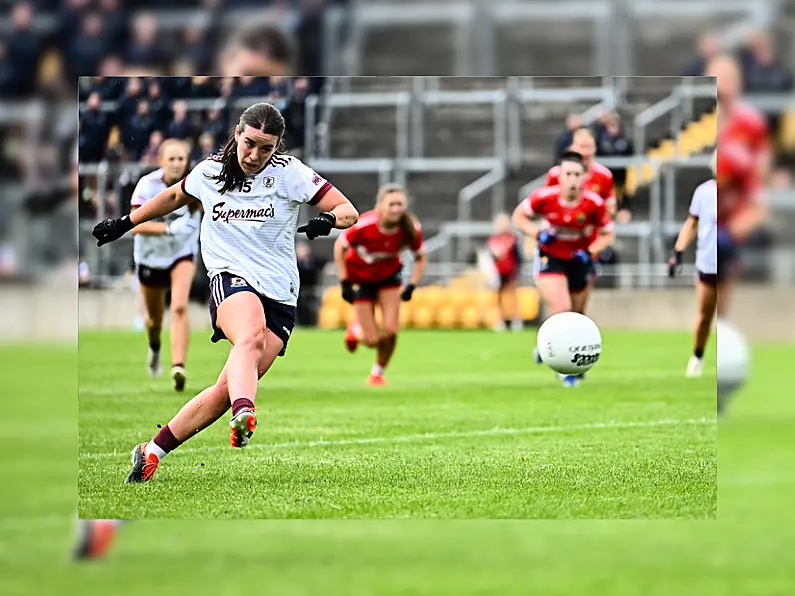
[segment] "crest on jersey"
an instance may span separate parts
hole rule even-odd
[[[275,185],[275,178],[271,176],[268,176],[263,179],[264,185],[267,188],[273,188]]]
[[[232,277],[230,280],[230,288],[235,288],[244,287],[248,286],[245,280],[239,277]]]
[[[599,184],[595,184],[591,185],[591,188],[594,192],[599,193],[601,190],[601,188]]]
[[[585,223],[587,218],[586,214],[581,212],[576,214],[576,219],[577,223],[581,225]]]

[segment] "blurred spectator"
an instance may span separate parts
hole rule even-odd
[[[205,29],[197,25],[189,25],[184,30],[179,48],[179,60],[188,62],[192,64],[194,69],[191,74],[205,71],[210,61],[210,46],[208,37]]]
[[[267,96],[271,89],[271,85],[266,77],[262,77],[245,76],[239,78],[236,85],[234,93],[237,97],[248,97]]]
[[[109,49],[115,53],[123,53],[127,45],[128,39],[128,26],[130,15],[123,5],[122,0],[99,0],[99,10],[102,16],[109,43]]]
[[[574,131],[582,127],[582,119],[580,115],[576,113],[570,113],[567,118],[566,123],[566,130],[557,138],[555,145],[555,153],[553,161],[557,161],[560,155],[570,147],[572,143]]]
[[[130,151],[130,158],[136,161],[140,159],[149,142],[150,136],[154,129],[154,121],[151,115],[149,103],[147,99],[142,99],[137,102],[137,107],[136,111],[133,115],[128,117],[123,127],[122,133],[124,145]]]
[[[194,127],[188,116],[188,111],[186,102],[181,100],[173,103],[174,116],[173,121],[166,127],[166,134],[167,138],[182,139],[192,138],[194,133]]]
[[[127,62],[132,65],[159,65],[162,60],[161,49],[158,43],[157,37],[158,33],[158,23],[156,18],[153,14],[147,13],[142,13],[137,16],[133,23],[133,28],[132,39],[127,49],[125,56]]]
[[[628,157],[632,155],[634,148],[632,143],[626,136],[618,114],[609,111],[602,114],[595,128],[595,137],[597,149],[596,155],[608,157]],[[610,169],[613,175],[616,194],[619,199],[620,207],[616,219],[620,223],[627,223],[631,218],[629,199],[624,193],[628,169],[620,167],[611,167]],[[615,256],[612,251],[606,251],[604,255],[600,255],[603,263],[615,264]]]
[[[81,25],[81,32],[71,38],[67,66],[68,76],[74,78],[84,74],[97,72],[99,65],[107,51],[107,43],[102,18],[96,13],[89,13],[83,19]]]
[[[205,122],[202,127],[204,131],[212,136],[214,144],[218,146],[224,144],[227,138],[230,126],[222,110],[223,102],[216,102],[217,106],[209,111]]]
[[[205,132],[200,135],[198,144],[191,154],[190,158],[191,164],[196,164],[216,152],[216,150],[220,148],[220,144],[216,143],[214,136],[210,132]]]
[[[157,166],[159,162],[159,152],[160,146],[164,140],[164,136],[161,130],[155,130],[150,136],[148,144],[141,159],[142,165],[149,166]]]
[[[683,76],[704,76],[706,65],[709,61],[723,52],[723,44],[719,37],[713,33],[705,33],[699,38],[697,50],[697,54],[686,66],[683,72]]]
[[[41,54],[41,41],[38,35],[32,29],[34,10],[33,6],[27,2],[21,2],[14,5],[11,12],[11,24],[12,28],[5,41],[5,50],[8,58],[4,61],[11,65],[10,80],[0,92],[4,97],[18,97],[23,95],[32,94],[35,88],[38,61]]]
[[[214,78],[201,76],[202,77],[193,77],[191,88],[190,97],[198,99],[215,98],[219,96],[218,88],[216,86],[216,79]]]
[[[220,82],[219,90],[220,92],[220,96],[225,99],[230,99],[234,96],[235,92],[236,80],[234,77],[224,77]]]
[[[122,97],[116,114],[119,122],[123,123],[133,117],[137,110],[137,105],[140,99],[144,97],[144,88],[142,80],[138,77],[132,77],[127,80],[127,85]]]
[[[772,38],[765,32],[759,31],[751,35],[740,54],[740,59],[745,85],[745,91],[750,94],[759,93],[787,93],[793,91],[793,80],[792,73],[777,59]],[[780,114],[768,114],[768,124],[774,133],[778,131],[781,118]]]
[[[300,285],[300,291],[297,305],[296,320],[297,324],[303,326],[316,326],[318,317],[319,293],[322,273],[327,261],[314,255],[310,246],[307,242],[299,242],[296,246],[296,254],[298,266]]]
[[[110,127],[109,114],[100,110],[102,97],[98,91],[94,91],[88,96],[87,109],[81,110],[79,122],[79,144],[80,160],[85,163],[93,163],[98,162],[104,158]]]
[[[309,92],[309,82],[306,77],[295,80],[291,94],[283,112],[285,119],[287,131],[287,137],[286,142],[288,150],[293,151],[303,146],[305,134],[305,109],[306,99]]]
[[[150,105],[150,110],[154,123],[155,129],[163,131],[166,127],[171,116],[171,112],[169,98],[163,93],[162,86],[159,80],[154,79],[149,82],[148,91],[148,97]]]

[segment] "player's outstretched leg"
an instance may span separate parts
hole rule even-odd
[[[169,453],[222,417],[229,410],[230,402],[228,371],[229,359],[215,384],[205,389],[186,404],[167,425],[163,427],[153,439],[136,447],[133,452],[133,467],[125,482],[145,482],[151,479],[163,458]],[[233,414],[230,424],[230,445],[234,447],[243,447],[248,444],[256,424],[253,409],[249,410],[246,403],[239,403],[240,410]],[[265,351],[257,367],[257,375],[258,379],[265,375],[284,346],[283,341],[268,330]],[[252,416],[242,415],[249,412]]]
[[[385,373],[386,369],[395,351],[399,326],[399,317],[401,302],[401,288],[392,288],[380,289],[378,293],[378,303],[381,309],[382,319],[382,328],[377,348],[376,360],[368,378],[368,384],[374,386],[386,386]]]

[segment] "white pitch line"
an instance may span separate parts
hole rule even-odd
[[[631,421],[627,422],[615,421],[574,425],[543,426],[516,428],[505,428],[495,427],[491,429],[440,433],[426,433],[420,434],[332,440],[298,441],[282,443],[262,444],[256,443],[245,448],[247,450],[263,449],[276,450],[280,449],[326,447],[391,443],[407,443],[419,441],[490,436],[564,432],[583,430],[618,429],[686,425],[717,425],[717,420],[710,418],[697,418],[684,420],[662,419],[647,421]],[[129,452],[113,452],[85,453],[80,455],[80,459],[97,459],[120,456],[129,457]],[[231,449],[225,445],[210,446],[182,449],[174,453],[191,453],[208,452]]]

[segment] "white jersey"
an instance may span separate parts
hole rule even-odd
[[[691,216],[698,218],[698,238],[696,258],[696,267],[701,273],[710,274],[717,274],[717,183],[712,179],[698,186],[694,193],[689,210]]]
[[[201,227],[201,242],[202,259],[210,278],[224,271],[242,277],[260,294],[283,304],[296,305],[299,292],[299,278],[294,244],[301,204],[315,204],[332,187],[327,181],[295,157],[275,154],[261,172],[247,177],[242,189],[234,189],[220,195],[221,182],[209,178],[221,173],[222,164],[216,155],[199,163],[183,180],[182,187],[184,192],[202,201],[205,212]]]
[[[155,269],[168,269],[177,259],[190,255],[195,255],[198,251],[199,232],[197,223],[194,230],[186,234],[172,235],[149,235],[135,234],[134,239],[134,260],[136,264]],[[167,187],[163,177],[165,172],[161,169],[157,169],[141,178],[133,191],[131,206],[140,207]],[[168,223],[182,217],[194,218],[198,221],[201,216],[200,211],[192,214],[186,205],[162,218],[151,220]]]

